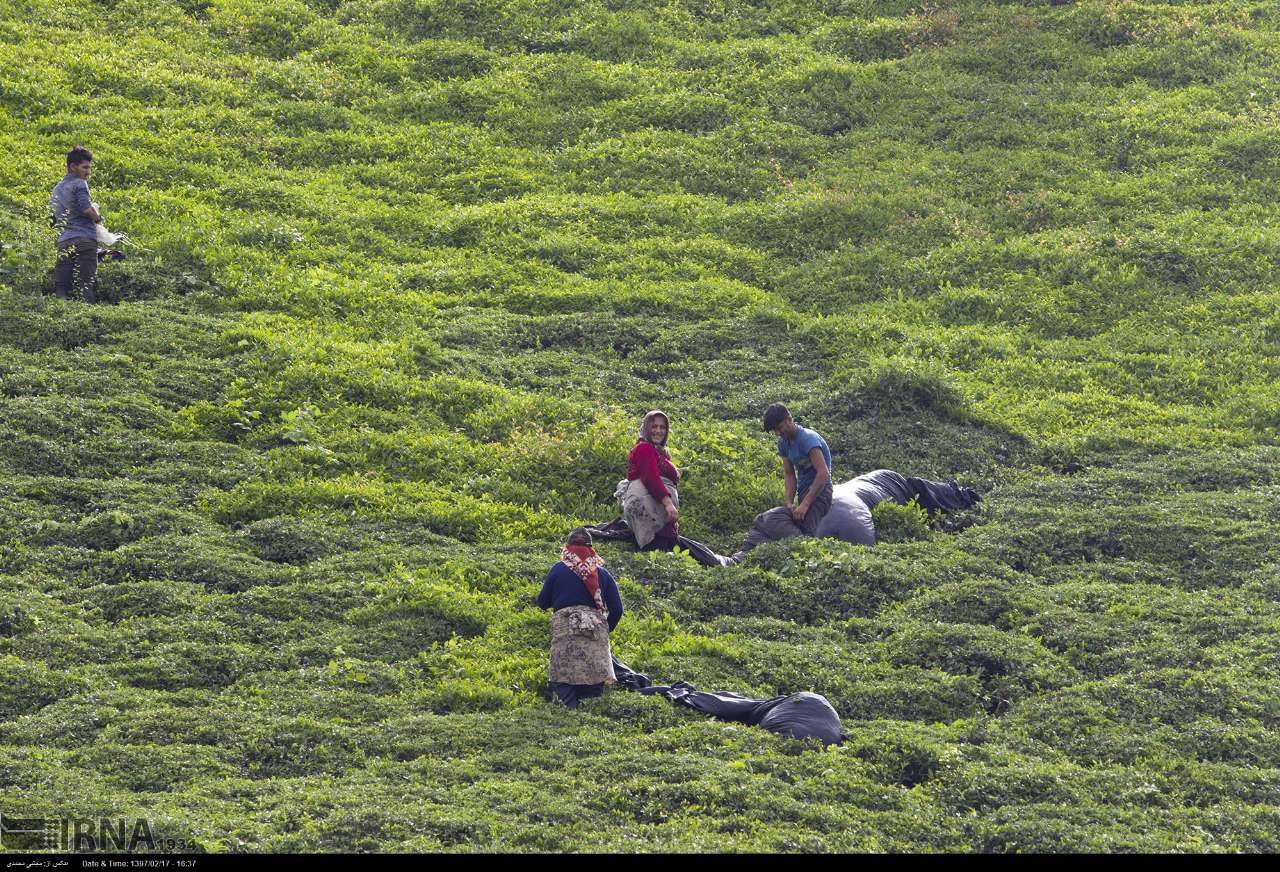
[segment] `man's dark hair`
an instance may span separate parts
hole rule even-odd
[[[66,162],[68,166],[81,163],[85,161],[91,161],[94,159],[90,150],[81,146],[75,146],[67,153]]]
[[[772,403],[765,411],[763,418],[763,427],[764,431],[769,432],[773,430],[790,416],[790,412],[784,404],[780,403]]]

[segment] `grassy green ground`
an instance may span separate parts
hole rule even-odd
[[[157,834],[205,850],[1280,850],[1280,291],[1279,12],[1267,1],[1019,3],[865,0],[15,0],[0,8],[0,780],[4,815],[149,818]],[[756,421],[779,398],[830,440],[838,479],[879,466],[976,485],[987,497],[948,532],[868,549],[822,541],[769,546],[732,571],[604,547],[629,603],[614,649],[653,677],[754,694],[816,689],[841,711],[851,742],[826,750],[619,691],[572,714],[544,703],[548,618],[529,603],[572,522],[606,520],[639,415],[655,405],[671,412],[686,531],[725,550],[781,492],[776,460]],[[118,305],[90,307],[40,297],[52,247],[40,214],[68,146],[80,142],[97,153],[93,190],[110,224],[151,249],[103,272]]]

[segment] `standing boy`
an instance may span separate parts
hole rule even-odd
[[[87,303],[96,303],[95,283],[97,264],[97,225],[102,220],[91,201],[88,184],[92,171],[93,154],[83,147],[74,147],[66,156],[67,174],[53,189],[50,202],[53,223],[62,230],[56,242],[57,259],[54,271],[54,290],[59,299],[67,299],[72,287],[73,271],[78,272],[79,286]]]
[[[783,459],[785,495],[785,505],[757,515],[742,544],[730,561],[736,564],[751,550],[761,543],[801,535],[815,536],[818,525],[831,506],[833,493],[830,450],[823,437],[813,430],[797,425],[785,405],[776,402],[767,408],[763,421],[763,429],[778,436],[777,452]],[[801,497],[798,503],[794,502],[798,493]]]

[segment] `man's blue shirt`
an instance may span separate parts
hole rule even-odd
[[[97,236],[95,221],[82,214],[92,206],[88,182],[72,173],[68,173],[54,188],[51,197],[50,206],[55,222],[60,226],[65,225],[57,241],[59,244],[74,238],[85,238],[96,240]]]
[[[777,450],[779,455],[791,462],[797,472],[797,501],[802,500],[816,479],[816,470],[809,456],[810,451],[815,447],[820,448],[825,460],[830,478],[832,477],[832,459],[829,447],[821,435],[810,429],[798,426],[795,439],[790,442],[779,436]]]

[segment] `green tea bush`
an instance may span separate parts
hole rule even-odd
[[[428,711],[439,713],[494,711],[514,704],[516,697],[510,688],[493,685],[478,684],[474,681],[444,681],[420,700],[420,704]]]
[[[494,611],[485,601],[446,585],[413,579],[374,583],[378,595],[369,605],[346,612],[344,619],[360,627],[370,636],[395,635],[399,633],[411,634],[416,642],[444,641],[456,635],[475,636],[482,634],[487,626],[486,614]]]
[[[209,19],[211,31],[239,49],[260,52],[277,59],[288,58],[312,46],[309,33],[314,31],[318,21],[310,9],[301,0],[285,0],[281,3],[264,6],[247,3],[242,0],[217,0],[210,8]]]
[[[261,668],[262,659],[255,649],[245,645],[223,642],[215,647],[189,642],[171,642],[156,646],[153,653],[117,667],[114,672],[121,680],[137,687],[167,690],[183,688],[220,688],[234,683],[238,678],[255,668]]]
[[[1037,642],[985,627],[970,625],[947,625],[939,622],[916,627],[907,626],[890,636],[886,643],[886,652],[892,663],[914,665],[926,668],[938,668],[961,674],[973,673],[979,677],[990,695],[988,702],[989,709],[996,712],[1004,711],[1010,703],[1029,694],[1070,682],[1077,677],[1069,665]]]
[[[843,21],[824,27],[813,36],[814,44],[821,50],[839,55],[848,60],[858,62],[867,62],[896,59],[906,55],[914,28],[911,19],[893,19],[880,18],[868,21],[855,19]]]
[[[213,779],[233,774],[237,770],[226,758],[226,753],[206,745],[177,744],[160,746],[136,745],[121,746],[101,743],[89,749],[75,753],[68,759],[72,765],[92,769],[103,774],[109,783],[132,792],[152,793],[177,791],[199,779]]]
[[[270,562],[302,564],[346,549],[347,540],[343,525],[336,519],[327,522],[317,518],[298,519],[287,517],[265,519],[250,524],[245,531],[256,546],[260,558]]]
[[[880,503],[871,511],[878,544],[887,544],[917,540],[928,539],[932,532],[930,527],[928,513],[918,506],[914,498],[905,505],[899,505],[887,500]]]
[[[930,619],[947,623],[984,625],[1007,631],[1020,626],[1020,622],[1049,608],[1050,595],[1044,592],[1028,577],[1013,578],[980,577],[934,585],[901,604],[897,612],[918,619]]]
[[[305,716],[292,717],[281,716],[243,728],[237,737],[242,745],[245,764],[250,773],[270,777],[285,777],[318,770],[336,774],[358,764],[363,757],[353,730],[338,723],[324,722]]]
[[[0,210],[0,230],[6,239],[0,246],[0,279],[17,294],[26,297],[34,297],[51,289],[52,285],[49,273],[54,265],[49,239],[51,234],[41,226],[37,220],[31,216],[5,208]]]
[[[1274,131],[1256,130],[1235,133],[1218,141],[1216,161],[1224,170],[1236,174],[1260,178],[1275,178],[1280,172],[1280,150],[1277,146]]]
[[[34,630],[38,625],[38,620],[29,614],[20,606],[6,606],[5,610],[0,613],[0,635],[9,638]]]
[[[494,53],[481,46],[469,42],[443,39],[429,39],[409,46],[408,51],[412,66],[411,78],[415,81],[430,79],[442,80],[460,78],[470,78],[486,74],[492,69],[497,59]]]
[[[87,687],[85,679],[69,674],[50,670],[41,663],[6,654],[0,660],[4,665],[4,677],[0,686],[0,713],[8,720],[16,716],[37,710],[64,695]]]
[[[101,560],[99,574],[105,582],[119,582],[129,579],[163,579],[192,582],[222,591],[238,591],[259,585],[284,583],[294,577],[288,569],[261,560],[232,545],[223,537],[165,535],[152,537],[123,546]]]
[[[943,731],[910,725],[896,725],[891,729],[856,729],[843,750],[867,762],[882,780],[913,787],[932,778],[944,765],[944,760],[954,754],[949,741],[950,737]]]
[[[152,617],[156,616],[175,617],[187,614],[203,599],[191,583],[182,581],[150,580],[133,582],[126,584],[104,584],[86,591],[87,598],[96,604],[105,619],[113,623],[139,616]]]
[[[73,748],[93,743],[103,730],[121,715],[119,692],[104,692],[79,694],[72,698],[57,700],[32,713],[7,721],[4,728],[5,744],[39,746],[55,748]]]
[[[966,418],[966,401],[962,390],[938,367],[912,364],[890,357],[878,362],[873,361],[860,371],[850,373],[848,382],[838,377],[832,382],[839,385],[838,391],[833,393],[830,402],[832,411],[853,418],[870,413],[883,414],[917,411],[933,414],[943,419],[962,420]]]

